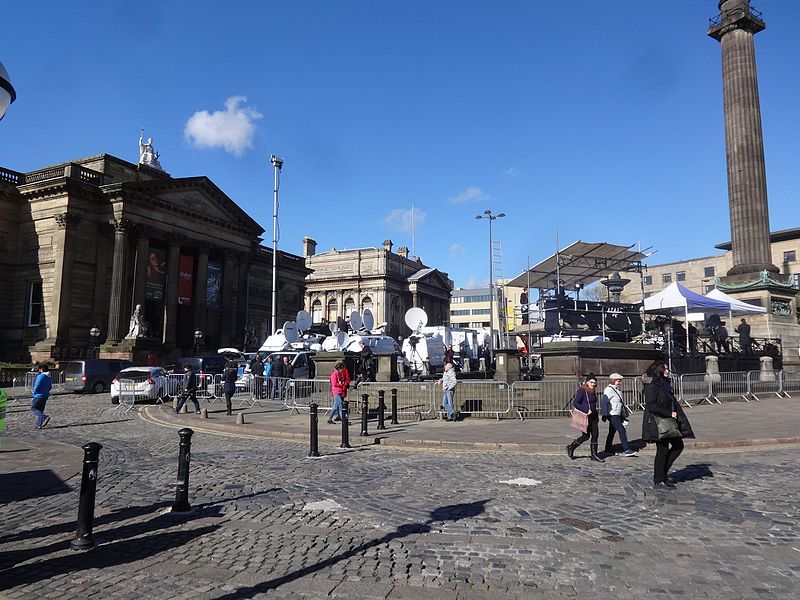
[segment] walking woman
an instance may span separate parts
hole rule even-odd
[[[620,388],[623,378],[619,373],[612,373],[609,377],[610,384],[605,388],[601,401],[601,414],[610,421],[604,449],[604,455],[611,455],[614,438],[618,432],[625,457],[634,457],[639,454],[629,446],[624,422],[628,420],[629,412],[623,401],[622,392]]]
[[[575,460],[574,452],[580,445],[591,438],[590,447],[590,457],[592,461],[599,462],[605,462],[603,458],[599,456],[598,451],[599,423],[599,418],[596,389],[597,387],[597,378],[593,373],[589,373],[583,385],[578,389],[572,402],[574,408],[588,415],[588,425],[587,432],[583,433],[565,448],[569,459]]]
[[[235,362],[228,362],[226,365],[222,375],[223,385],[223,391],[225,398],[228,416],[232,416],[232,397],[235,393],[236,389],[236,382],[238,374],[237,366]]]
[[[336,420],[342,419],[342,401],[347,395],[347,390],[351,382],[349,373],[342,361],[336,363],[330,377],[331,393],[334,400],[333,405],[327,416],[327,424],[333,424],[334,420],[334,414],[336,414]]]
[[[642,439],[656,444],[656,454],[654,464],[654,488],[675,489],[674,483],[668,479],[668,472],[684,448],[683,438],[695,438],[690,424],[674,395],[672,388],[669,369],[662,361],[651,364],[643,378],[645,407],[643,416]]]

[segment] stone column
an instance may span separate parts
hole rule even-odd
[[[759,272],[765,269],[778,274],[779,269],[772,264],[762,128],[753,36],[765,28],[764,22],[750,10],[749,0],[720,0],[719,5],[721,12],[718,23],[709,29],[708,34],[721,43],[722,61],[724,109],[729,201],[733,267],[728,271],[728,275]]]
[[[240,339],[244,350],[245,332],[248,324],[247,320],[249,296],[248,289],[248,277],[249,271],[248,254],[242,253],[239,257],[239,267],[238,282],[237,305],[235,331],[233,336],[234,346],[238,345]]]
[[[206,324],[207,304],[208,272],[208,265],[209,253],[211,248],[209,244],[200,244],[198,247],[197,271],[194,294],[194,329],[198,329],[207,334]]]
[[[126,306],[124,289],[126,265],[126,257],[129,233],[134,225],[129,219],[120,218],[110,221],[110,225],[114,228],[114,249],[112,267],[111,295],[109,305],[108,342],[120,342],[127,333],[128,316],[124,314]]]
[[[96,224],[95,259],[94,295],[92,325],[102,329],[105,321],[107,325],[110,299],[106,295],[107,275],[109,263],[114,253],[109,251],[110,242],[109,237],[112,230],[108,223],[104,221]],[[107,332],[103,331],[99,339],[107,338]]]
[[[179,266],[180,248],[183,238],[174,234],[172,234],[167,237],[169,248],[167,262],[167,280],[165,302],[165,315],[163,337],[163,344],[175,345],[176,341],[177,325],[177,293],[179,273]]]
[[[233,286],[235,275],[235,261],[237,253],[231,249],[225,249],[224,253],[222,305],[220,343],[223,347],[231,345],[231,329],[234,321],[233,308]]]
[[[149,259],[149,241],[152,234],[152,229],[144,225],[137,225],[136,230],[136,251],[134,279],[133,306],[140,305],[144,306],[146,298],[146,288],[147,274]]]
[[[54,215],[56,225],[55,240],[55,265],[51,309],[46,321],[50,329],[49,337],[56,337],[59,343],[64,344],[69,342],[69,329],[72,312],[71,307],[71,293],[73,285],[74,243],[75,245],[76,226],[80,219],[77,214],[67,212]]]

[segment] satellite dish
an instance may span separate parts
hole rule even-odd
[[[310,327],[312,323],[311,315],[305,310],[299,310],[296,316],[296,320],[297,330],[302,332],[307,331]]]
[[[295,342],[299,339],[297,331],[297,327],[296,323],[291,321],[286,321],[283,326],[283,334],[287,342],[291,343]]]
[[[405,313],[404,319],[407,326],[414,332],[419,332],[424,327],[425,327],[428,321],[428,317],[426,313],[422,308],[417,307],[413,307]]]
[[[332,322],[331,324],[330,322],[328,327],[332,335],[333,334],[334,334],[339,330],[338,325],[339,324],[335,323]]]
[[[369,308],[365,308],[362,315],[362,320],[364,328],[370,331],[374,328],[374,316],[372,312]]]
[[[347,345],[348,341],[348,335],[344,331],[340,331],[336,336],[337,346],[340,350],[344,349]]]
[[[359,331],[363,324],[361,316],[358,312],[354,311],[350,313],[350,324],[354,332],[355,331]]]

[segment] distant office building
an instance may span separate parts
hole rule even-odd
[[[639,273],[626,273],[626,277],[631,278],[631,283],[626,286],[623,293],[624,302],[641,302],[642,296],[649,297],[662,290],[673,282],[677,282],[688,289],[701,294],[705,294],[714,289],[716,277],[724,276],[733,265],[730,241],[714,247],[726,251],[721,254],[667,263],[648,265],[640,280]],[[773,264],[778,265],[782,273],[794,277],[795,285],[800,290],[800,263],[797,258],[800,254],[800,228],[771,232],[770,237],[771,253]]]
[[[490,312],[490,288],[458,288],[453,291],[450,307],[450,322],[452,326],[473,329],[489,328]],[[521,296],[525,291],[521,288],[501,285],[503,280],[498,283],[495,293],[495,306],[505,307],[505,327],[510,331],[522,324]],[[500,310],[493,310],[493,329],[497,331],[502,330]]]
[[[312,323],[323,326],[349,317],[350,312],[370,308],[374,314],[376,327],[385,323],[385,333],[394,337],[407,336],[410,332],[404,323],[404,314],[411,307],[422,307],[428,315],[428,326],[441,325],[447,323],[452,282],[446,273],[425,265],[418,257],[409,257],[408,247],[399,247],[396,253],[392,251],[393,242],[385,239],[382,248],[372,247],[340,250],[335,248],[323,253],[316,253],[316,241],[308,237],[303,240],[305,265],[310,271],[306,278],[305,306],[312,316]]]
[[[0,168],[0,350],[4,359],[65,359],[92,356],[95,346],[107,357],[167,360],[194,349],[196,332],[202,332],[200,346],[215,351],[220,346],[257,347],[267,336],[271,318],[272,252],[258,243],[263,229],[207,177],[174,178],[160,169],[103,154],[24,173]],[[302,305],[306,269],[300,256],[279,252],[278,320],[292,319]],[[138,337],[129,337],[132,315],[138,305]],[[93,327],[100,331],[95,339],[89,335]]]

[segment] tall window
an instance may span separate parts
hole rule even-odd
[[[345,301],[344,306],[344,312],[345,318],[349,318],[350,313],[355,310],[355,305],[354,301],[352,297],[348,297]]]
[[[795,262],[796,260],[796,253],[795,249],[790,251],[785,251],[783,254],[783,261],[784,263]]]
[[[41,325],[43,308],[42,282],[30,282],[28,286],[27,296],[28,300],[27,315],[27,326],[37,326]]]
[[[362,299],[362,311],[365,309],[369,308],[371,311],[373,305],[371,297],[367,296]]]
[[[328,302],[327,309],[327,321],[330,323],[336,323],[338,315],[338,304],[337,300],[333,299]]]
[[[676,279],[678,282],[685,281],[686,279],[686,275],[685,271],[680,271],[676,272]]]
[[[322,304],[320,300],[315,300],[312,304],[311,317],[312,315],[312,323],[317,324],[321,324],[323,317]]]
[[[647,286],[652,285],[652,276],[648,275],[646,276],[644,276],[643,281],[644,285]]]
[[[715,275],[715,267],[711,266],[709,267],[705,267],[704,270],[704,277],[714,277]]]
[[[672,274],[670,273],[665,273],[663,274],[662,275],[662,283],[671,283],[672,281]]]

